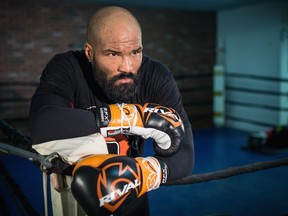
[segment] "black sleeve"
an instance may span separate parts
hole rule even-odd
[[[192,173],[192,172],[194,165],[194,154],[193,139],[191,127],[189,128],[185,127],[185,137],[178,152],[170,157],[163,157],[157,156],[155,157],[163,161],[167,164],[168,168],[168,176],[167,183],[170,183],[176,180],[184,177]]]
[[[166,163],[169,169],[168,182],[171,182],[177,179],[182,178],[190,174],[194,167],[194,147],[192,131],[191,125],[188,118],[187,114],[183,106],[182,98],[174,78],[172,72],[167,69],[164,65],[158,62],[154,62],[153,66],[149,68],[153,71],[148,77],[144,78],[146,85],[145,87],[146,95],[150,95],[150,98],[146,98],[147,102],[154,102],[162,105],[168,107],[174,108],[180,115],[184,124],[185,132],[185,137],[181,144],[179,151],[175,154],[170,157],[166,157],[154,156]]]
[[[159,157],[158,158],[164,161],[168,165],[169,169],[168,183],[180,178],[182,178],[188,175],[192,172],[194,165],[194,148],[192,130],[188,117],[182,103],[182,99],[179,91],[175,82],[174,77],[173,79],[172,75],[169,81],[167,81],[167,85],[162,87],[164,93],[162,95],[160,104],[165,106],[174,108],[180,115],[182,120],[184,124],[185,131],[185,135],[184,139],[181,144],[180,148],[178,152],[172,156],[167,158]]]
[[[69,138],[91,134],[97,132],[94,114],[86,110],[78,109],[73,108],[74,99],[74,95],[76,84],[75,66],[71,59],[64,55],[56,55],[47,65],[43,71],[39,85],[34,95],[33,95],[30,107],[29,120],[30,131],[32,138],[32,143],[37,144],[43,142],[59,139]]]

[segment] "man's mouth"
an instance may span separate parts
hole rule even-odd
[[[116,85],[119,84],[132,83],[133,81],[133,79],[132,78],[124,77],[126,78],[121,78],[116,81],[115,83]]]
[[[116,85],[125,84],[129,84],[134,82],[134,77],[136,76],[132,73],[122,73],[114,77],[115,82],[114,80],[114,82]]]

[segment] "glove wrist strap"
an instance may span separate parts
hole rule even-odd
[[[162,174],[161,185],[166,183],[168,179],[168,167],[165,162],[164,162],[161,160],[157,158],[158,161],[160,165]]]
[[[160,161],[154,157],[147,157],[143,158],[136,158],[142,168],[143,177],[144,181],[143,182],[143,191],[142,189],[141,195],[145,192],[149,192],[149,191],[157,189],[162,184],[166,183],[167,179],[167,166],[164,162]]]

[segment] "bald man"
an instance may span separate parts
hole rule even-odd
[[[78,168],[74,170],[75,184],[74,195],[87,214],[114,215],[149,215],[147,192],[160,186],[191,174],[194,164],[194,154],[192,130],[182,103],[182,99],[172,74],[167,67],[143,54],[141,27],[135,17],[126,9],[119,7],[105,7],[96,12],[88,22],[87,35],[87,41],[84,45],[84,50],[67,52],[55,55],[49,62],[43,70],[39,85],[31,101],[29,121],[33,143],[35,147],[57,140],[65,140],[88,136],[96,133],[100,136],[105,137],[108,158],[94,157],[91,167],[99,172],[92,179],[86,176],[84,169]],[[96,194],[85,194],[89,189],[81,188],[77,182],[88,182],[94,178],[100,188],[98,180],[104,172],[106,177],[110,175],[107,168],[116,163],[121,164],[128,164],[134,174],[139,171],[140,180],[137,178],[123,187],[116,190],[116,194],[112,194],[113,187],[106,196],[102,190]],[[123,128],[123,119],[116,119],[119,124],[120,131],[117,135],[106,132],[114,132],[119,130],[110,130],[109,126],[101,124],[102,120],[109,117],[110,123],[113,116],[109,115],[114,112],[121,103],[125,115],[130,108],[139,112],[147,110],[154,114],[161,111],[161,116],[169,114],[169,118],[159,118],[158,113],[155,119],[141,119],[148,124],[143,124],[140,132],[132,132],[130,127]],[[52,199],[54,215],[78,215],[85,214],[80,207],[71,207],[76,205],[71,195],[70,184],[73,179],[67,172],[60,173],[66,186],[57,192],[51,191],[57,198]],[[143,158],[143,149],[147,143],[146,138],[151,137],[157,139],[153,134],[165,134],[170,144],[150,157]],[[176,126],[168,120],[172,115],[181,122],[181,127]],[[165,151],[179,143],[173,152],[165,155]],[[83,159],[85,166],[92,161]],[[135,195],[126,199],[126,195],[132,194],[132,190]],[[153,182],[148,188],[148,178]],[[113,176],[115,182],[121,181]],[[97,208],[90,211],[94,204]],[[118,154],[124,157],[113,157]],[[156,129],[150,134],[151,128]],[[141,169],[133,170],[135,166]],[[107,135],[103,134],[103,127]],[[114,204],[121,199],[121,203]],[[62,202],[61,206],[54,207]],[[158,104],[157,108],[152,104]],[[140,185],[146,182],[146,186]],[[183,127],[183,131],[178,128]],[[149,177],[145,177],[147,172]],[[151,180],[151,176],[156,177]],[[68,205],[65,200],[69,200]]]

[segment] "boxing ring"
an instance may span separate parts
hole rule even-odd
[[[155,191],[150,192],[150,202],[151,216],[155,215],[166,215],[166,216],[179,214],[184,215],[240,215],[250,209],[252,215],[271,215],[271,212],[277,215],[283,215],[288,213],[287,200],[288,202],[288,174],[287,169],[288,161],[287,152],[280,153],[276,155],[259,155],[256,153],[243,151],[239,148],[244,144],[247,137],[247,133],[223,128],[225,129],[207,129],[194,132],[196,160],[194,174],[178,181],[167,187],[162,187]],[[34,200],[44,199],[41,193],[42,181],[40,172],[36,168],[27,158],[38,161],[44,165],[49,167],[49,163],[44,158],[0,142],[1,151],[9,154],[2,154],[0,159],[1,163],[1,199],[6,201],[5,195],[9,194],[10,203],[18,204],[13,208],[23,215],[41,215],[43,212],[43,202],[38,202],[36,204]],[[9,137],[17,141],[22,139],[21,135],[7,125],[6,129],[13,132]],[[5,213],[5,208],[10,211],[12,207],[9,202],[4,209],[1,205],[2,213]],[[148,147],[145,154],[153,154],[153,149]],[[7,192],[7,188],[12,188],[12,190]],[[6,191],[2,192],[4,187],[6,187]],[[30,170],[25,171],[25,167]],[[23,169],[18,170],[21,166]],[[18,167],[17,171],[14,167]]]

